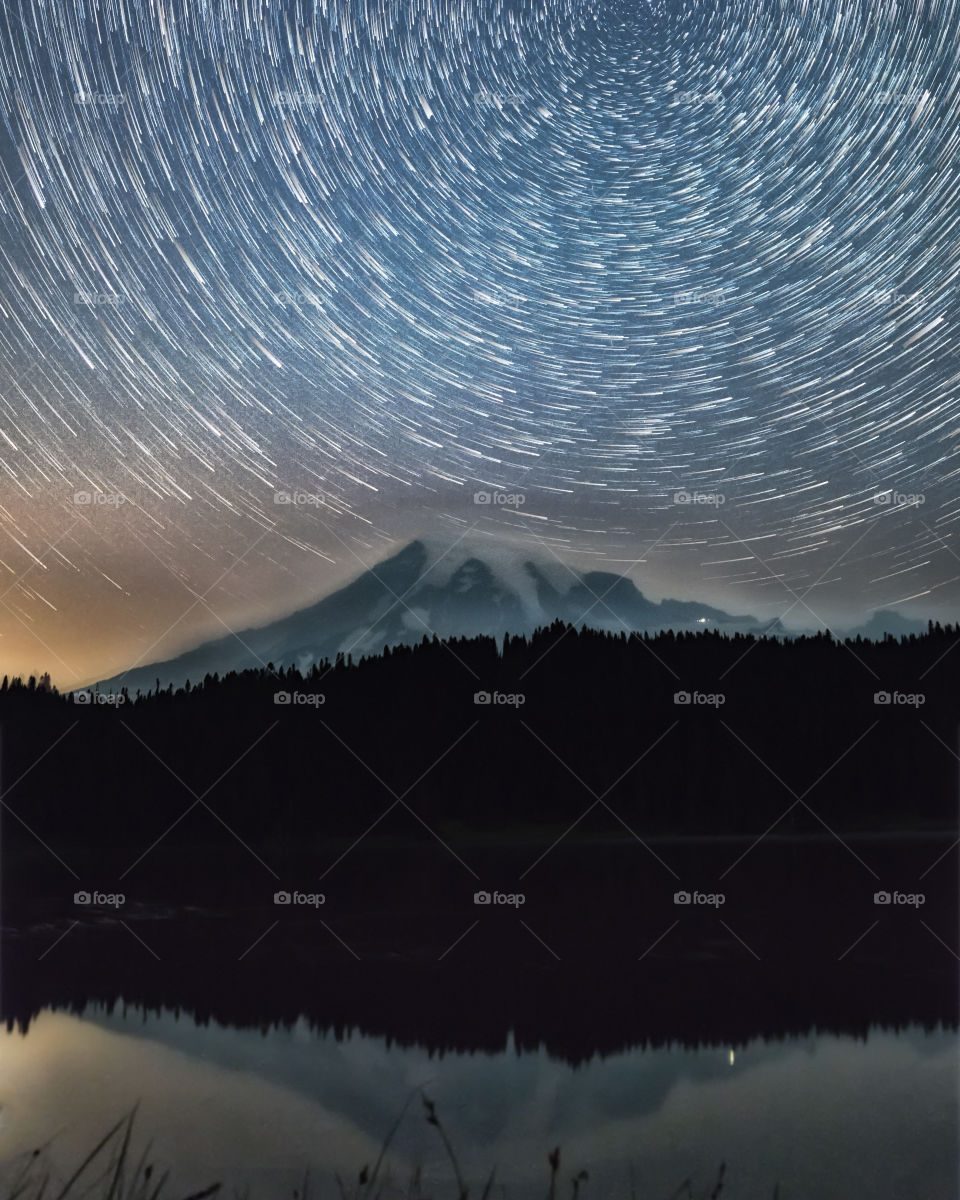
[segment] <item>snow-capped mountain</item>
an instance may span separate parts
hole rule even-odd
[[[135,669],[99,684],[103,692],[126,686],[132,694],[153,688],[158,677],[162,686],[200,680],[208,673],[257,668],[269,662],[303,668],[342,652],[355,658],[382,652],[384,646],[418,642],[424,635],[445,637],[528,633],[559,618],[572,624],[617,631],[698,630],[718,628],[728,632],[784,633],[778,622],[764,624],[749,616],[736,616],[700,603],[674,600],[652,602],[626,577],[603,571],[578,572],[544,554],[534,558],[528,550],[499,545],[448,545],[419,539],[317,603],[263,627],[243,630],[209,641],[173,659]]]

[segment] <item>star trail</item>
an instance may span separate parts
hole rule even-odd
[[[813,585],[829,613],[904,603],[916,613],[955,613],[960,589],[958,438],[960,434],[960,2],[787,0],[446,0],[177,0],[10,0],[0,21],[0,644],[15,661],[69,677],[222,630],[223,620],[262,621],[318,594],[412,535],[472,528],[545,545],[569,562],[629,565],[657,544],[637,582],[775,615]],[[480,487],[524,494],[523,508],[481,509],[472,500]]]

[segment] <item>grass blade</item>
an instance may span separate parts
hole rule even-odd
[[[387,1134],[382,1144],[372,1172],[367,1182],[365,1196],[369,1196],[377,1177],[384,1158],[391,1143],[405,1115],[413,1097],[418,1089],[413,1089],[409,1094],[402,1109]]]
[[[496,1166],[494,1166],[487,1180],[482,1193],[481,1200],[487,1200],[492,1189],[496,1172]]]
[[[130,1142],[133,1123],[137,1109],[138,1103],[128,1116],[126,1128],[120,1150],[117,1159],[114,1174],[106,1196],[106,1200],[114,1200],[114,1197],[119,1195],[119,1190]]]
[[[55,1200],[63,1200],[83,1172],[98,1155],[111,1139],[123,1125],[125,1118],[123,1118],[107,1133],[83,1161],[57,1196]]]
[[[217,1182],[199,1191],[190,1194],[185,1200],[203,1200],[217,1193],[221,1187],[221,1183]]]

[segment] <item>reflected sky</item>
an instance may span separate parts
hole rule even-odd
[[[518,1055],[509,1043],[500,1054],[451,1054],[431,1057],[425,1049],[388,1047],[383,1039],[312,1033],[305,1024],[269,1033],[197,1025],[168,1013],[147,1017],[92,1011],[83,1018],[46,1010],[25,1035],[4,1033],[0,1046],[0,1155],[4,1162],[54,1137],[50,1159],[62,1171],[75,1164],[119,1117],[140,1100],[138,1149],[152,1138],[154,1162],[174,1167],[173,1186],[250,1185],[252,1196],[290,1196],[307,1166],[332,1195],[334,1170],[348,1178],[375,1158],[382,1139],[413,1089],[421,1086],[435,1100],[467,1175],[477,1189],[494,1163],[511,1196],[543,1195],[548,1150],[560,1144],[565,1172],[590,1171],[590,1196],[629,1196],[631,1163],[639,1196],[668,1196],[688,1174],[704,1189],[722,1159],[727,1161],[730,1197],[770,1195],[777,1180],[794,1195],[845,1197],[955,1196],[957,1191],[958,1038],[956,1032],[872,1032],[866,1041],[820,1035],[733,1048],[634,1050],[572,1067],[539,1053]],[[423,1163],[425,1177],[442,1184],[451,1180],[442,1147],[415,1100],[395,1142],[394,1178],[406,1180],[414,1163]]]

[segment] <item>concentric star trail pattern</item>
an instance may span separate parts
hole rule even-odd
[[[59,626],[79,630],[81,601],[124,604],[140,631],[177,619],[184,600],[144,600],[159,579],[201,593],[242,557],[230,584],[270,616],[280,577],[305,596],[332,564],[349,573],[361,554],[430,526],[460,530],[491,516],[470,504],[476,488],[524,493],[524,510],[497,514],[512,537],[531,529],[556,550],[630,560],[662,534],[663,571],[693,569],[714,600],[728,588],[790,603],[789,587],[836,583],[847,602],[956,601],[960,358],[960,2],[524,0],[177,0],[11,0],[0,19],[0,529],[7,644]],[[314,503],[277,507],[282,488],[303,488]]]

